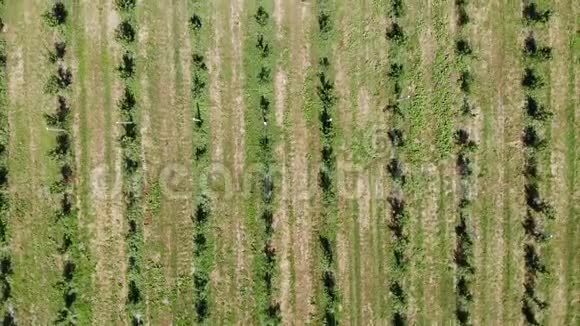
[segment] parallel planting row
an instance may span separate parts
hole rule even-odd
[[[208,192],[208,177],[210,160],[209,155],[209,124],[205,122],[209,118],[208,83],[208,71],[205,54],[207,50],[207,26],[203,22],[201,15],[207,5],[206,1],[191,0],[192,11],[189,21],[193,52],[192,57],[192,86],[191,90],[193,115],[193,154],[194,188],[195,207],[192,215],[193,227],[193,284],[195,320],[199,323],[205,323],[210,315],[210,276],[213,266],[214,247],[211,227],[212,223],[211,204]]]
[[[78,211],[75,206],[76,197],[75,192],[74,172],[75,160],[72,115],[70,104],[70,99],[72,91],[72,73],[71,68],[67,66],[65,59],[67,52],[68,32],[70,27],[69,13],[64,3],[56,0],[53,5],[44,15],[45,21],[52,31],[53,48],[49,53],[49,63],[52,67],[53,72],[50,76],[45,87],[45,92],[55,99],[56,109],[45,115],[47,129],[56,133],[56,146],[50,153],[60,173],[60,179],[53,184],[51,191],[58,204],[54,217],[57,229],[62,238],[59,248],[63,266],[62,279],[57,286],[62,292],[63,303],[56,317],[55,323],[75,324],[79,321],[89,318],[86,311],[81,311],[80,307],[76,304],[79,294],[77,286],[80,260],[78,225]]]
[[[247,76],[254,92],[249,99],[250,106],[255,108],[258,114],[250,114],[249,117],[255,117],[252,126],[256,126],[254,132],[257,133],[250,142],[258,141],[256,156],[258,160],[258,182],[260,186],[259,197],[255,214],[256,220],[260,222],[258,228],[255,260],[256,286],[256,297],[259,320],[265,325],[276,325],[281,323],[280,305],[275,296],[275,288],[277,277],[277,266],[276,253],[273,241],[274,231],[274,206],[275,200],[274,193],[274,180],[275,162],[273,148],[275,141],[274,132],[275,124],[271,122],[272,118],[271,101],[273,87],[271,73],[274,64],[272,44],[269,37],[272,27],[270,16],[266,8],[270,7],[266,1],[258,1],[258,7],[256,12],[252,17],[250,28],[251,33],[255,35],[255,42],[249,54],[254,63],[250,68],[251,75]]]
[[[459,123],[459,127],[455,134],[455,142],[458,148],[456,160],[456,166],[459,176],[459,191],[458,218],[455,228],[456,240],[456,247],[454,253],[454,259],[456,267],[455,287],[456,303],[456,318],[460,325],[472,325],[471,314],[473,297],[471,289],[474,278],[475,269],[473,265],[473,237],[472,196],[474,180],[472,164],[477,146],[470,136],[468,127],[473,121],[474,115],[472,102],[470,98],[471,86],[470,64],[473,57],[471,46],[467,37],[466,26],[470,20],[467,11],[467,0],[455,0],[455,8],[457,16],[456,26],[458,35],[455,41],[455,50],[460,77],[458,81],[462,97],[462,102],[457,119]]]
[[[136,65],[137,33],[135,11],[136,0],[115,0],[115,8],[122,19],[115,31],[115,37],[122,50],[122,57],[118,69],[119,75],[123,82],[123,94],[118,104],[123,132],[119,140],[122,150],[122,163],[124,211],[125,218],[128,226],[126,238],[127,245],[128,267],[127,273],[128,295],[126,303],[126,308],[133,325],[143,325],[144,304],[142,272],[143,234],[142,226],[143,220],[142,215],[143,175],[140,131],[138,126],[139,118],[139,111],[136,98],[137,82],[135,77]]]
[[[388,287],[390,295],[390,304],[392,311],[391,321],[395,325],[403,325],[407,323],[408,305],[409,255],[409,235],[408,224],[409,218],[404,197],[405,191],[406,177],[403,165],[402,156],[404,152],[405,142],[404,130],[405,120],[401,104],[404,99],[402,95],[405,69],[406,45],[407,39],[401,23],[405,13],[404,3],[400,0],[391,0],[388,15],[389,26],[386,31],[386,38],[389,45],[389,53],[388,57],[389,67],[387,83],[389,95],[389,101],[386,109],[389,113],[389,123],[390,127],[388,134],[392,147],[392,154],[386,168],[392,182],[392,189],[388,197],[388,202],[390,206],[390,217],[388,223],[392,236],[392,255],[389,261],[389,282]]]
[[[10,249],[10,221],[8,181],[8,150],[10,135],[8,121],[7,74],[7,62],[4,19],[5,15],[4,1],[0,0],[0,310],[2,325],[15,325],[15,313],[13,305],[11,280],[12,270],[12,257]]]
[[[546,86],[541,71],[547,71],[547,63],[552,57],[551,48],[538,44],[536,38],[546,26],[551,16],[551,10],[544,8],[540,9],[536,2],[525,0],[523,4],[523,28],[526,35],[522,53],[525,66],[521,83],[525,93],[523,142],[525,163],[524,171],[525,183],[525,195],[527,207],[523,225],[525,232],[524,254],[525,264],[524,289],[522,300],[522,312],[526,321],[530,324],[537,325],[542,324],[543,312],[549,305],[546,299],[546,293],[542,293],[540,285],[542,276],[549,273],[549,268],[542,257],[542,249],[546,248],[547,244],[551,237],[547,231],[550,221],[555,218],[553,207],[542,195],[542,184],[550,168],[550,160],[545,158],[549,150],[549,136],[552,114],[547,106],[541,103],[546,97]]]
[[[339,293],[337,288],[336,273],[337,264],[336,257],[336,228],[337,222],[335,177],[336,173],[336,155],[334,151],[335,139],[335,133],[333,121],[336,99],[334,92],[334,84],[331,65],[333,31],[332,22],[332,1],[326,0],[318,0],[318,12],[317,19],[319,28],[317,38],[318,76],[317,94],[319,101],[319,115],[321,138],[321,152],[322,160],[319,172],[319,185],[322,191],[322,202],[320,212],[320,219],[318,227],[318,239],[321,249],[321,255],[320,262],[322,290],[318,297],[318,302],[320,321],[327,325],[334,325],[338,324]]]

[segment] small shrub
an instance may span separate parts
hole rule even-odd
[[[395,297],[397,301],[403,304],[405,304],[406,300],[406,295],[401,284],[397,281],[395,281],[390,285],[389,290],[391,294]]]
[[[525,104],[524,109],[527,115],[532,118],[539,121],[545,121],[552,117],[552,113],[547,111],[545,107],[541,105],[531,96],[527,95],[525,100]]]
[[[388,27],[386,32],[386,36],[388,40],[393,41],[397,43],[404,43],[406,39],[405,35],[402,28],[398,23],[394,22],[392,22],[390,27]]]
[[[263,34],[258,34],[256,48],[260,51],[260,55],[264,58],[268,56],[270,52],[270,48],[268,43],[265,40]]]
[[[471,92],[471,83],[473,80],[473,78],[470,72],[466,70],[463,70],[460,74],[459,80],[460,84],[460,88],[463,93],[468,94]]]
[[[331,31],[331,27],[330,16],[326,13],[325,12],[321,12],[318,16],[319,31],[323,34],[327,34]]]
[[[401,312],[400,311],[396,311],[393,315],[392,324],[395,326],[403,326],[407,325],[407,319],[405,315]]]
[[[323,145],[322,154],[322,161],[326,164],[330,164],[334,159],[334,155],[333,150],[331,146],[327,144],[325,144]]]
[[[123,20],[117,28],[115,34],[116,32],[116,39],[121,42],[127,43],[131,43],[135,41],[136,32],[130,21],[126,20]]]
[[[262,83],[268,83],[271,79],[271,69],[263,66],[257,76],[258,80]]]
[[[460,56],[467,56],[472,54],[472,50],[467,40],[463,39],[460,39],[456,41],[456,45],[455,47],[456,53]]]
[[[527,271],[533,274],[537,272],[543,273],[546,272],[546,268],[541,262],[535,246],[531,244],[526,244],[524,248],[524,253],[525,263]]]
[[[525,161],[524,168],[524,175],[528,178],[536,178],[538,177],[538,173],[537,160],[535,156],[531,156]]]
[[[192,90],[191,88],[192,93],[195,98],[200,98],[198,97],[202,96],[206,86],[206,82],[200,75],[196,74],[195,74],[192,81]]]
[[[334,93],[333,95],[334,86],[333,82],[328,78],[327,78],[325,73],[321,72],[319,75],[319,80],[320,84],[317,87],[317,92],[320,99],[322,103],[324,108],[327,108],[333,105],[335,100]]]
[[[131,52],[127,51],[123,54],[122,59],[122,61],[118,69],[120,73],[121,78],[126,79],[130,78],[133,76],[135,68],[135,60]]]
[[[545,141],[541,138],[536,129],[532,126],[527,126],[524,128],[524,132],[522,138],[523,143],[525,147],[527,147],[535,149],[541,149],[545,146]]]
[[[404,13],[404,7],[403,0],[391,0],[391,15],[394,17],[401,17]]]
[[[128,293],[128,299],[129,303],[134,304],[138,304],[141,300],[142,299],[141,292],[138,287],[134,279],[129,282]]]
[[[461,27],[467,25],[470,21],[470,19],[465,8],[461,6],[457,8],[457,25]]]
[[[388,73],[388,77],[395,78],[395,79],[400,77],[401,75],[402,77],[403,70],[403,66],[402,64],[394,63],[390,65],[390,68]]]
[[[260,98],[260,108],[264,121],[266,121],[269,111],[270,106],[270,102],[265,96],[261,95]]]
[[[197,31],[201,29],[202,27],[202,23],[201,19],[197,14],[193,14],[189,21],[190,27],[193,29],[191,30]]]
[[[537,212],[541,212],[545,210],[547,206],[546,202],[542,199],[541,199],[538,187],[536,183],[529,183],[525,185],[525,195],[527,206]]]
[[[542,82],[540,77],[536,75],[535,70],[534,72],[533,68],[528,67],[524,69],[524,73],[522,79],[522,86],[528,89],[533,90],[543,86],[543,82]]]
[[[58,41],[54,43],[54,51],[50,51],[49,54],[49,60],[51,63],[55,63],[59,60],[63,60],[65,55],[66,55],[66,43],[63,41]]]
[[[393,158],[393,160],[392,158],[387,166],[387,170],[393,181],[399,182],[403,184],[405,183],[405,177],[404,175],[402,163],[397,159]]]
[[[61,65],[59,65],[58,69],[56,74],[51,76],[50,77],[45,87],[45,91],[50,94],[54,94],[60,91],[67,89],[71,85],[72,81],[72,73],[69,68],[66,68]]]
[[[115,5],[118,11],[129,11],[134,9],[136,4],[136,0],[115,0]]]
[[[541,23],[542,24],[546,23],[550,18],[551,14],[551,10],[539,10],[535,2],[530,2],[526,4],[525,3],[522,13],[524,19],[527,24]]]
[[[123,96],[121,97],[119,105],[121,110],[122,111],[126,113],[130,112],[136,105],[136,100],[135,96],[132,91],[128,86],[124,90]]]
[[[202,54],[198,54],[196,53],[192,55],[192,60],[195,68],[199,70],[207,71],[207,67],[204,60],[204,56]]]
[[[71,145],[71,140],[68,134],[66,133],[59,133],[56,138],[56,147],[50,153],[58,158],[62,158],[69,153]]]
[[[549,47],[540,47],[538,46],[534,37],[531,32],[524,41],[524,47],[523,51],[524,55],[536,59],[547,60],[551,59],[552,55],[552,49]]]
[[[54,3],[51,9],[46,12],[43,16],[45,20],[49,26],[54,27],[59,26],[65,24],[68,16],[68,12],[63,2],[58,1]]]
[[[320,116],[321,128],[322,132],[325,136],[329,136],[333,130],[332,121],[329,113],[327,109],[325,107],[321,112]]]
[[[259,6],[255,15],[256,22],[261,26],[265,26],[267,24],[269,17],[269,15],[263,7],[264,6]]]
[[[404,141],[403,132],[399,129],[395,128],[388,130],[388,137],[392,145],[396,147],[400,147],[404,146],[405,142]]]

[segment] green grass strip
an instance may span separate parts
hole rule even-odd
[[[194,182],[193,193],[195,200],[195,208],[192,215],[194,231],[193,236],[193,263],[194,267],[193,276],[193,297],[194,321],[199,324],[207,324],[212,310],[213,301],[211,297],[210,276],[214,263],[215,242],[212,231],[213,219],[211,208],[211,198],[209,194],[208,176],[210,163],[209,150],[210,141],[209,118],[210,113],[208,88],[209,80],[207,63],[209,28],[209,17],[208,2],[201,0],[192,0],[189,5],[190,9],[189,28],[192,42],[191,71],[193,84],[191,88],[193,125],[193,168]]]
[[[9,176],[8,161],[8,152],[10,136],[10,128],[8,118],[8,103],[9,105],[7,85],[6,42],[4,36],[4,23],[5,13],[4,2],[0,2],[0,249],[0,312],[4,325],[14,325],[16,316],[13,307],[11,276],[13,272],[12,267],[12,256],[10,250],[10,195],[8,191]]]

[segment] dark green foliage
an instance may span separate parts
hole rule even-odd
[[[389,71],[387,75],[388,77],[396,79],[402,76],[403,72],[403,65],[398,63],[392,63],[390,66],[390,67]]]
[[[538,46],[533,33],[530,32],[524,41],[524,47],[523,52],[525,56],[535,59],[544,60],[548,60],[552,58],[552,49],[549,47],[542,47]]]
[[[459,83],[460,81],[460,88],[463,93],[468,94],[471,92],[471,83],[473,80],[473,78],[470,72],[466,70],[464,70],[460,72]]]
[[[206,81],[200,76],[198,75],[194,75],[192,82],[192,93],[194,97],[198,97],[202,95],[205,90],[206,85]]]
[[[393,316],[392,323],[395,326],[403,326],[407,325],[406,317],[403,313],[396,311]]]
[[[65,55],[66,55],[66,44],[67,43],[58,41],[54,43],[54,51],[50,51],[49,54],[49,60],[51,63],[55,63],[60,60],[63,60]]]
[[[524,73],[522,79],[522,86],[530,90],[534,90],[539,88],[543,86],[544,85],[541,79],[536,73],[534,69],[530,67],[526,67],[528,68],[525,68]]]
[[[192,60],[194,65],[196,69],[204,71],[208,70],[204,60],[204,56],[201,54],[197,54],[197,53],[192,55]]]
[[[257,77],[258,79],[261,83],[267,83],[271,81],[271,69],[267,67],[262,67]]]
[[[129,20],[123,20],[119,25],[116,30],[116,39],[121,42],[126,44],[131,43],[135,41],[136,32],[133,26]]]
[[[138,0],[115,0],[115,5],[117,10],[120,11],[124,12],[128,12],[134,9],[136,4],[136,1]]]
[[[53,4],[50,10],[44,13],[43,17],[49,26],[52,27],[60,26],[65,24],[68,16],[68,12],[63,2],[58,1]]]
[[[189,23],[191,28],[195,31],[199,31],[202,27],[202,23],[201,19],[197,14],[193,14],[190,19]]]
[[[397,18],[401,17],[404,13],[404,7],[403,0],[391,0],[391,12],[390,12],[392,17],[396,17]]]
[[[328,34],[331,30],[331,26],[330,17],[327,13],[323,12],[322,12],[318,15],[318,19],[319,31],[320,31],[322,35]]]
[[[402,130],[401,130],[397,128],[392,128],[387,132],[388,136],[389,139],[392,145],[396,147],[401,147],[405,145],[405,143]]]
[[[538,9],[537,5],[534,1],[529,1],[526,5],[525,3],[522,13],[525,23],[530,25],[537,23],[543,24],[548,22],[551,16],[552,12],[549,10],[542,10]]]
[[[255,15],[256,22],[261,26],[263,27],[268,23],[269,15],[262,6],[259,6],[257,11]]]
[[[128,51],[127,51],[123,54],[122,58],[121,63],[118,68],[118,70],[122,79],[125,79],[132,78],[135,70],[135,60],[132,53]]]
[[[66,127],[66,123],[70,112],[70,108],[66,101],[65,97],[59,95],[57,98],[58,103],[56,112],[51,114],[45,114],[45,119],[48,126],[54,128],[62,129]]]
[[[539,149],[545,145],[545,144],[544,140],[542,140],[536,129],[532,126],[526,126],[523,133],[522,140],[523,143],[525,147],[527,147],[535,149]]]
[[[544,106],[540,105],[531,95],[527,95],[525,101],[524,109],[526,114],[530,117],[538,121],[545,121],[552,117],[553,114],[547,110]]]
[[[123,95],[120,100],[119,102],[119,106],[122,112],[127,113],[131,111],[136,105],[136,100],[135,96],[132,91],[129,87],[125,87]]]
[[[70,69],[60,65],[59,66],[55,74],[50,77],[45,87],[45,91],[50,94],[56,94],[57,92],[66,90],[72,83],[72,73]]]
[[[462,6],[457,8],[457,25],[459,26],[463,26],[467,25],[470,21],[470,19],[465,8],[465,7]]]
[[[471,47],[467,41],[468,40],[462,39],[460,39],[456,41],[456,45],[455,50],[456,48],[456,53],[461,56],[467,56],[472,54],[472,50]]]
[[[394,158],[392,159],[391,159],[387,166],[387,171],[393,181],[403,184],[405,183],[405,176],[403,170],[402,164],[398,159]]]
[[[129,303],[133,304],[137,304],[141,301],[142,297],[141,298],[141,293],[135,281],[131,280],[129,283],[128,290],[128,299]]]
[[[402,44],[405,43],[406,39],[405,35],[401,26],[396,22],[392,22],[390,26],[387,28],[386,35],[387,40]]]
[[[322,104],[324,111],[334,105],[335,100],[334,91],[334,83],[326,76],[325,72],[321,72],[318,74],[320,83],[317,87],[317,92]]]
[[[257,41],[256,46],[259,51],[260,51],[260,55],[264,58],[268,57],[268,56],[270,52],[270,48],[268,43],[264,38],[263,34],[258,34],[257,37]]]

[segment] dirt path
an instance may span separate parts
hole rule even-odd
[[[554,178],[551,199],[557,215],[554,225],[552,244],[553,248],[552,253],[553,268],[552,273],[556,275],[552,292],[549,297],[550,304],[546,324],[571,324],[574,311],[574,294],[572,272],[575,261],[572,254],[576,242],[577,226],[573,226],[576,212],[575,201],[575,191],[578,175],[577,129],[578,113],[574,108],[578,101],[577,78],[578,70],[573,63],[574,58],[569,45],[573,42],[573,32],[578,26],[578,20],[574,18],[573,1],[561,1],[553,4],[553,9],[557,14],[553,16],[550,22],[549,39],[555,55],[550,63],[551,69],[551,103],[549,107],[554,114],[552,128],[552,140],[551,173]]]
[[[288,136],[290,132],[286,127],[288,120],[288,91],[289,77],[283,65],[278,65],[275,71],[274,84],[274,99],[276,126],[280,131],[281,138],[275,149],[275,156],[280,175],[279,184],[277,193],[278,201],[274,215],[275,245],[278,255],[278,269],[280,274],[279,285],[280,292],[278,298],[280,305],[282,321],[287,323],[292,320],[294,307],[291,297],[292,287],[292,265],[291,258],[292,254],[291,247],[291,224],[289,210],[289,199],[288,156]],[[273,16],[277,32],[276,37],[275,47],[281,54],[278,59],[285,63],[289,61],[286,52],[289,46],[281,39],[288,40],[294,34],[285,32],[290,23],[286,15],[288,10],[286,1],[275,0]]]
[[[209,6],[211,15],[207,20],[211,32],[208,57],[210,113],[209,117],[211,137],[210,148],[211,167],[213,178],[213,186],[209,186],[213,193],[213,214],[215,221],[216,256],[214,269],[211,274],[212,294],[215,304],[211,313],[212,321],[217,324],[234,323],[233,312],[235,294],[232,289],[234,276],[230,266],[234,265],[235,250],[231,250],[235,244],[230,234],[234,232],[231,225],[232,213],[229,209],[233,188],[232,176],[229,162],[230,146],[227,140],[231,138],[228,128],[229,124],[229,113],[227,109],[228,95],[226,84],[226,79],[229,74],[228,68],[225,63],[229,41],[227,37],[227,22],[225,6],[225,2],[216,2]]]
[[[312,303],[314,285],[312,259],[313,252],[312,235],[312,217],[314,213],[311,203],[310,190],[317,186],[315,180],[308,157],[311,140],[311,133],[307,126],[303,110],[305,103],[304,95],[306,90],[305,85],[307,70],[311,65],[311,52],[309,37],[313,16],[311,2],[300,2],[296,0],[288,8],[290,25],[302,27],[294,29],[296,33],[291,36],[293,40],[292,44],[301,44],[293,47],[290,56],[290,61],[296,63],[289,78],[288,107],[297,108],[290,111],[288,119],[293,131],[289,137],[289,147],[288,152],[289,162],[289,189],[292,189],[289,199],[293,221],[291,237],[294,267],[294,323],[298,325],[308,323],[314,310]]]
[[[236,0],[229,3],[229,33],[231,45],[230,62],[231,72],[230,89],[230,107],[231,127],[233,146],[233,162],[232,179],[234,187],[234,204],[236,208],[234,213],[233,228],[233,237],[236,249],[234,285],[236,296],[236,314],[240,322],[245,323],[251,322],[252,310],[244,308],[252,301],[250,294],[252,286],[249,282],[251,278],[251,252],[247,230],[246,220],[252,217],[245,216],[242,196],[240,191],[244,185],[246,175],[245,170],[245,110],[243,88],[244,84],[243,65],[243,42],[245,33],[244,26],[248,22],[244,13],[244,0]]]

